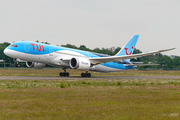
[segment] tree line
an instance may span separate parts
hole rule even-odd
[[[131,62],[141,62],[145,63],[152,62],[154,64],[160,64],[160,66],[148,66],[148,68],[155,68],[159,69],[162,68],[166,70],[171,69],[180,69],[180,57],[178,57],[178,56],[172,59],[170,56],[164,55],[160,53],[158,54],[146,56],[139,58],[135,59],[131,59]],[[68,44],[64,45],[60,45],[63,47],[66,47],[75,49],[87,51],[99,53],[108,55],[112,56],[114,55],[122,49],[119,47],[104,48],[100,48],[90,49],[85,46],[86,45],[81,45],[78,47],[74,45]],[[0,43],[0,59],[6,61],[6,66],[9,67],[14,65],[14,63],[13,59],[7,56],[3,53],[3,51],[6,47],[10,45],[10,43],[6,42],[2,43]],[[143,53],[140,50],[135,48],[133,54]],[[140,69],[147,68],[147,66],[139,66],[138,68]],[[4,65],[4,63],[0,63],[0,67],[3,67]],[[25,65],[24,63],[20,63],[22,64],[20,65],[25,67]],[[42,43],[48,44],[50,44],[46,42],[44,42]],[[38,40],[37,42],[39,42]]]

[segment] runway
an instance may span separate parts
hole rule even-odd
[[[92,79],[92,80],[95,79],[107,79],[111,80],[116,79],[143,79],[141,80],[146,79],[180,79],[180,76],[93,76],[89,78],[87,77],[78,77],[76,76],[72,77],[74,76],[68,77],[47,77],[31,76],[33,77],[29,76],[0,76],[0,80],[84,80],[89,79],[87,80]]]

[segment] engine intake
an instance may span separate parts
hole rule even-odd
[[[88,59],[77,57],[79,58],[73,58],[69,61],[71,62],[69,63],[71,68],[74,69],[85,70],[89,70],[90,66],[90,63]]]

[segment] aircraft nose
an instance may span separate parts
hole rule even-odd
[[[4,54],[8,56],[10,54],[10,50],[6,48],[3,52],[4,52]]]

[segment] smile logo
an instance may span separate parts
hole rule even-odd
[[[132,50],[130,53],[127,52],[128,48],[125,48],[126,54],[127,55],[131,55],[132,54]],[[132,48],[133,50],[133,45]]]

